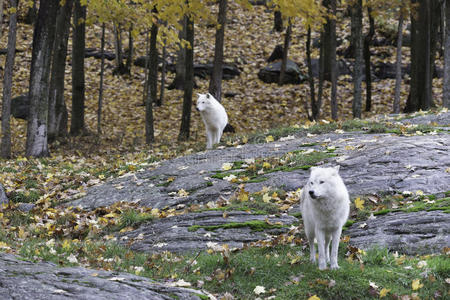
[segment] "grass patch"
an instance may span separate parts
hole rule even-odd
[[[360,221],[366,220],[370,215],[379,216],[392,212],[408,212],[431,211],[441,211],[445,213],[450,213],[450,197],[439,198],[437,195],[409,195],[398,194],[394,195],[390,195],[380,198],[372,196],[359,197],[364,200],[363,209],[356,209],[352,203],[351,208],[351,217],[353,220]]]
[[[200,225],[194,225],[189,227],[187,231],[194,232],[202,228],[208,231],[213,231],[219,229],[227,229],[247,227],[251,228],[254,231],[262,231],[266,229],[282,228],[283,226],[284,225],[274,224],[268,224],[268,223],[264,221],[254,220],[255,221],[241,222],[243,223],[237,222],[233,222],[217,225],[204,226]]]
[[[109,230],[111,232],[116,232],[129,227],[133,228],[137,228],[140,224],[154,220],[154,216],[148,213],[140,213],[132,209],[127,209],[120,215],[120,219],[118,223],[110,227]]]
[[[223,179],[226,177],[233,176],[236,178],[230,180],[233,182],[245,183],[252,182],[261,182],[268,179],[262,175],[277,172],[290,172],[301,169],[306,171],[316,164],[336,155],[328,152],[315,151],[310,153],[304,153],[304,151],[298,150],[286,154],[282,157],[269,157],[261,159],[257,159],[253,162],[249,164],[246,164],[242,162],[233,162],[233,165],[229,171],[219,171],[210,177],[214,178]]]
[[[24,192],[18,191],[13,191],[8,195],[9,200],[15,203],[33,203],[37,201],[40,197],[41,193],[35,190],[29,190]]]

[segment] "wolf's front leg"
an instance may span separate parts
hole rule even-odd
[[[216,138],[215,142],[216,144],[220,143],[221,135],[222,137],[222,131],[219,129],[217,129],[215,133],[215,140]]]
[[[207,145],[206,147],[207,149],[211,149],[213,144],[213,137],[214,139],[213,135],[213,131],[207,129],[206,136],[207,141]]]
[[[331,250],[330,261],[330,268],[333,269],[339,269],[338,260],[338,252],[340,239],[341,231],[342,231],[340,227],[339,230],[338,228],[332,235]]]
[[[327,266],[326,259],[326,250],[325,248],[326,244],[325,237],[325,233],[321,230],[316,229],[316,236],[318,247],[318,265],[320,270],[325,270]]]

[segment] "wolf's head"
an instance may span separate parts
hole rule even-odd
[[[336,188],[338,182],[341,181],[339,173],[339,166],[334,166],[336,167],[326,168],[312,167],[309,179],[307,183],[306,190],[311,198],[314,199],[326,198],[327,197],[332,196]]]
[[[204,94],[197,93],[198,96],[196,108],[199,112],[201,112],[208,109],[208,108],[212,106],[214,101],[217,101],[210,93]]]

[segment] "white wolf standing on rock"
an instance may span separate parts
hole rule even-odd
[[[316,238],[319,253],[318,260],[319,270],[325,270],[329,261],[331,269],[338,269],[338,251],[340,238],[343,226],[346,222],[349,214],[350,204],[348,191],[342,179],[338,173],[339,166],[331,168],[322,168],[312,167],[310,177],[301,194],[301,210],[305,231],[310,247],[310,258],[311,262],[316,262],[316,254],[314,240]],[[331,244],[331,256],[330,253],[330,242]]]
[[[221,137],[224,131],[229,131],[234,132],[234,128],[228,124],[228,117],[225,109],[220,102],[215,99],[211,94],[207,93],[208,94],[197,94],[198,98],[196,108],[199,111],[205,125],[206,130],[207,144],[206,148],[209,149],[215,144],[220,142]]]

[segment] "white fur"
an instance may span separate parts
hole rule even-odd
[[[316,262],[316,255],[314,239],[316,239],[319,253],[318,260],[319,270],[325,270],[329,261],[331,269],[339,269],[337,258],[339,243],[343,225],[347,220],[349,213],[350,204],[348,192],[346,187],[338,173],[339,166],[332,168],[321,168],[313,167],[308,181],[301,194],[301,211],[306,235],[310,245],[310,261]],[[331,244],[331,256],[330,253],[330,242]]]
[[[208,93],[206,94],[198,94],[197,106],[197,110],[199,111],[205,125],[206,130],[207,144],[206,148],[210,150],[214,144],[219,143],[224,129],[228,122],[228,117],[224,107],[210,94]]]

